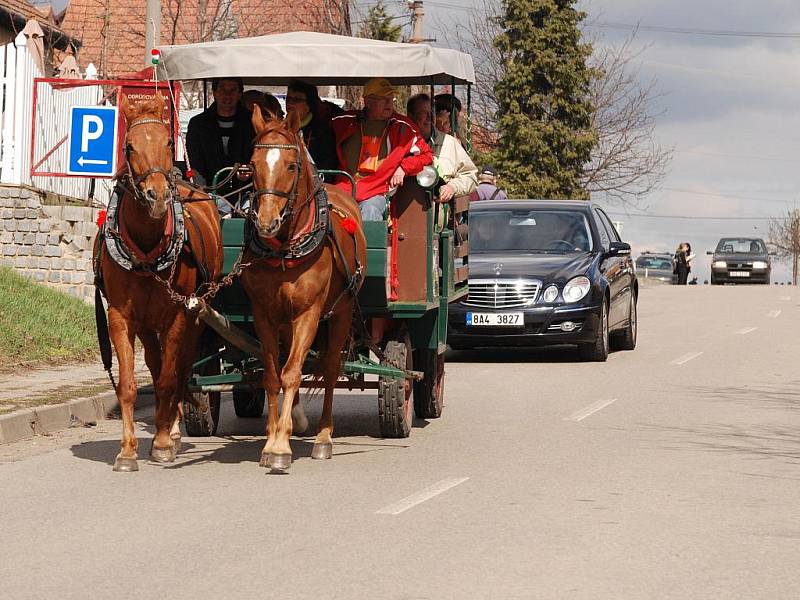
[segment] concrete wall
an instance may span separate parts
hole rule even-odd
[[[45,194],[27,187],[0,186],[0,265],[12,267],[19,273],[36,281],[88,300],[94,296],[93,275],[91,261],[92,244],[97,232],[96,221],[98,210],[82,206],[44,204]]]

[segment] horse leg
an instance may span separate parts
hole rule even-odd
[[[266,428],[267,440],[261,454],[260,466],[271,468],[271,452],[277,435],[278,413],[278,404],[280,389],[278,345],[277,332],[268,328],[263,331],[257,331],[262,345],[262,360],[264,367],[263,383],[268,402],[268,411]]]
[[[109,327],[110,337],[116,351],[119,367],[119,380],[117,384],[116,391],[121,410],[123,426],[120,452],[115,459],[113,470],[120,472],[138,471],[137,457],[138,443],[135,432],[133,416],[137,390],[134,372],[134,333],[130,325],[122,315],[112,306],[109,310]]]
[[[302,434],[308,429],[309,423],[308,419],[305,413],[303,405],[301,401],[301,394],[298,393],[295,397],[292,408],[292,431],[297,434]],[[283,342],[287,347],[291,348],[292,344],[291,336],[291,332],[289,332]]]
[[[168,331],[161,336],[161,357],[162,369],[156,385],[156,394],[159,399],[155,419],[156,431],[151,448],[150,459],[156,462],[165,463],[174,461],[180,446],[180,438],[179,429],[177,439],[172,437],[174,425],[179,417],[178,404],[183,398],[187,374],[186,361],[187,348],[196,348],[196,328],[189,326],[185,313],[178,313],[174,322]]]
[[[281,384],[284,394],[283,403],[274,444],[271,449],[271,468],[275,471],[284,471],[290,468],[292,460],[292,454],[290,440],[292,433],[292,410],[301,382],[303,364],[314,339],[320,315],[320,306],[313,306],[294,320],[292,324],[292,344],[287,361],[281,373]]]
[[[343,302],[338,311],[331,317],[328,323],[328,343],[324,354],[321,359],[321,367],[324,383],[324,400],[323,409],[319,423],[319,428],[312,451],[312,459],[330,459],[332,455],[333,418],[332,414],[335,386],[341,372],[342,358],[341,353],[349,335],[352,318],[352,302],[347,303]]]
[[[157,408],[161,400],[155,392],[156,384],[160,376],[161,368],[161,349],[157,334],[154,332],[147,332],[145,333],[139,333],[138,336],[143,346],[145,362],[151,374],[154,388],[155,402]],[[180,431],[179,427],[180,419],[178,418],[173,425],[170,434],[173,439],[180,439]]]

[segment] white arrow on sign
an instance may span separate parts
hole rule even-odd
[[[81,167],[88,164],[99,165],[107,165],[108,161],[104,160],[88,159],[84,159],[82,156],[78,158],[77,162]]]

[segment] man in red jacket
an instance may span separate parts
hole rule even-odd
[[[364,220],[382,220],[386,204],[386,194],[401,185],[406,176],[414,176],[433,161],[432,150],[418,134],[415,124],[406,117],[394,111],[395,88],[385,79],[372,79],[364,86],[363,93],[365,108],[361,111],[351,111],[332,119],[331,123],[335,134],[340,168],[354,176],[356,183],[356,197]],[[341,178],[336,184],[349,192],[351,183],[345,178]]]

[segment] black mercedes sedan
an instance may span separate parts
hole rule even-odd
[[[720,238],[715,251],[706,253],[712,256],[711,285],[718,285],[728,283],[755,283],[770,284],[771,266],[770,254],[762,238]]]
[[[502,200],[472,202],[469,215],[469,292],[467,298],[450,306],[448,322],[448,341],[453,350],[485,346],[530,346],[576,344],[584,361],[606,361],[610,348],[631,350],[636,346],[638,284],[631,256],[631,246],[623,241],[605,212],[591,201]]]

